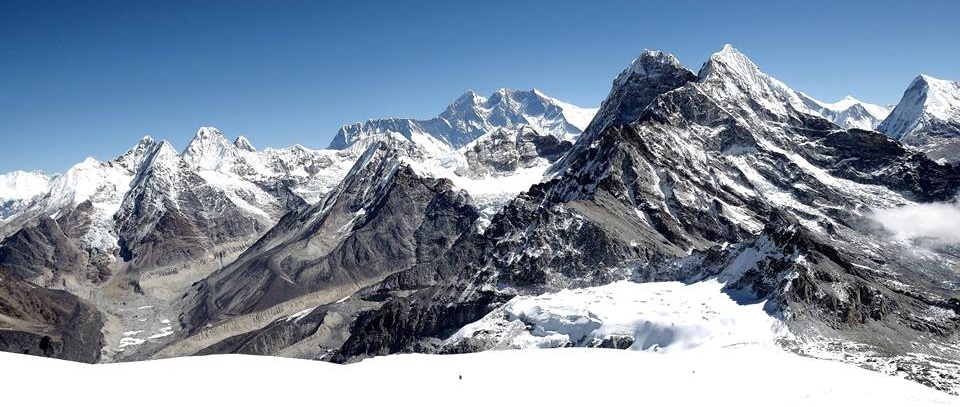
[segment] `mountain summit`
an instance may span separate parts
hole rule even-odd
[[[364,147],[377,140],[400,139],[409,141],[432,153],[446,153],[466,145],[483,135],[497,129],[517,130],[522,126],[527,126],[544,135],[551,135],[561,140],[572,140],[582,132],[596,113],[596,109],[583,108],[551,98],[538,90],[519,91],[502,88],[496,91],[486,99],[472,90],[467,91],[448,106],[438,117],[426,120],[392,118],[371,120],[342,127],[331,142],[329,149],[345,149],[360,143]]]
[[[849,95],[839,101],[832,103],[822,102],[812,97],[801,92],[800,95],[808,108],[817,112],[824,117],[832,121],[843,128],[852,129],[874,130],[889,114],[892,108],[863,102]]]
[[[899,102],[890,114],[876,129],[906,144],[917,147],[933,159],[948,162],[960,162],[960,83],[936,78],[926,75],[919,75],[910,85]]]

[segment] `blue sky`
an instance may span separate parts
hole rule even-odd
[[[369,1],[34,1],[4,0],[0,10],[0,171],[27,170],[63,171],[88,156],[106,160],[123,152],[145,134],[169,140],[181,149],[200,125],[214,125],[230,137],[244,133],[258,148],[298,144],[323,149],[341,125],[376,117],[432,117],[469,87],[485,95],[498,88],[539,89],[552,96],[584,106],[597,106],[608,93],[611,79],[645,47],[672,53],[694,71],[726,42],[733,43],[765,70],[795,88],[828,102],[850,94],[872,103],[895,103],[909,82],[919,73],[960,80],[960,2],[827,2],[547,1],[403,2]]]

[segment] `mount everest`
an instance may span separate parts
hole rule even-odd
[[[657,352],[706,346],[712,333],[726,333],[723,320],[671,325],[685,317],[650,303],[629,314],[591,303],[600,295],[634,304],[684,288],[706,289],[704,308],[734,318],[741,306],[762,311],[771,324],[755,327],[757,337],[731,339],[735,344],[759,341],[815,358],[839,360],[907,378],[950,393],[960,392],[960,261],[956,247],[898,238],[873,217],[874,211],[955,201],[960,181],[952,140],[960,135],[960,88],[957,83],[919,76],[892,110],[847,98],[833,105],[817,101],[765,73],[740,51],[726,45],[694,72],[666,52],[644,51],[614,79],[608,96],[597,110],[580,108],[532,91],[499,90],[487,99],[468,91],[433,120],[382,119],[342,127],[325,151],[299,147],[257,151],[246,137],[230,141],[214,128],[202,127],[183,152],[148,137],[108,163],[89,159],[60,175],[19,172],[0,176],[0,311],[0,349],[88,362],[130,361],[193,355],[239,353],[349,362],[395,353],[460,353],[528,347],[605,347]],[[676,284],[647,292],[644,284]],[[734,302],[712,309],[717,296]]]

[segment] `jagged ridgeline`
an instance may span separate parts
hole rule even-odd
[[[949,144],[958,134],[957,85],[922,75],[893,110],[848,98],[836,103],[822,103],[765,74],[740,51],[726,45],[694,73],[666,52],[645,51],[619,74],[599,110],[582,109],[534,92],[499,91],[487,99],[469,91],[433,120],[385,119],[343,127],[328,150],[289,149],[256,151],[245,137],[230,143],[215,129],[204,128],[180,155],[166,143],[146,139],[128,153],[109,163],[88,162],[53,180],[25,172],[17,176],[57,185],[113,173],[119,181],[91,188],[54,187],[4,203],[4,241],[0,252],[1,284],[31,285],[33,297],[6,305],[2,347],[85,361],[133,360],[218,353],[245,353],[349,362],[376,355],[407,352],[456,353],[515,347],[505,324],[465,330],[464,326],[502,313],[509,300],[630,279],[636,282],[717,280],[738,303],[760,303],[789,330],[780,345],[807,355],[853,361],[880,371],[896,372],[948,392],[960,390],[960,278],[956,246],[894,238],[872,215],[878,210],[954,199],[960,186],[960,172]],[[632,347],[633,338],[614,336],[555,345]],[[37,316],[27,301],[87,317]],[[81,339],[65,334],[78,326],[94,333]]]
[[[443,114],[446,131],[460,130],[455,142],[447,142],[449,134],[402,133],[390,127],[376,131],[375,120],[338,149],[312,150],[299,146],[258,151],[244,135],[229,142],[216,128],[202,127],[181,153],[168,142],[145,137],[127,152],[105,163],[91,158],[60,175],[20,172],[0,175],[0,221],[2,282],[13,287],[35,287],[31,296],[6,298],[2,349],[92,362],[142,359],[197,329],[175,322],[183,309],[210,323],[279,306],[315,305],[327,298],[318,291],[348,294],[389,274],[438,255],[468,228],[479,228],[506,202],[542,178],[544,171],[573,145],[569,139],[580,133],[595,112],[558,101],[539,92],[501,89],[488,99],[469,92],[450,105]],[[80,325],[90,330],[79,344],[74,337],[66,346],[56,346],[63,331]],[[94,317],[70,321],[51,310],[65,307]],[[277,249],[272,267],[278,274],[265,273],[263,255]],[[211,304],[209,316],[192,307],[208,299]],[[306,216],[323,212],[308,229]],[[469,206],[465,190],[470,192],[477,207]],[[51,315],[32,315],[47,307]],[[358,231],[343,223],[355,220]]]

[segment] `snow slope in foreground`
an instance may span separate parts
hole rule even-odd
[[[519,296],[491,314],[459,331],[451,340],[486,333],[504,347],[520,347],[528,349],[459,355],[393,355],[344,366],[311,361],[235,355],[184,358],[123,364],[87,365],[13,354],[0,354],[0,382],[3,398],[48,405],[90,400],[106,406],[153,405],[325,405],[347,403],[358,405],[590,405],[601,403],[692,405],[775,405],[798,406],[849,405],[891,406],[960,405],[960,399],[907,380],[837,362],[801,357],[778,348],[774,338],[784,333],[777,322],[762,310],[763,304],[739,305],[722,292],[723,284],[712,280],[691,284],[669,282],[641,284],[623,281],[602,286],[534,296]],[[630,351],[590,348],[530,349],[538,347],[587,346],[612,335],[625,335],[635,339]]]
[[[15,354],[0,354],[2,399],[5,405],[70,405],[94,403],[99,406],[248,405],[448,405],[506,406],[513,405],[594,405],[620,401],[624,405],[739,405],[821,406],[830,405],[909,406],[959,405],[959,399],[913,382],[839,363],[801,357],[776,349],[757,345],[665,354],[585,348],[485,352],[461,355],[400,355],[381,357],[346,366],[312,361],[237,355],[206,356],[120,364],[87,365]]]
[[[622,281],[601,286],[533,296],[519,296],[475,323],[463,328],[449,340],[485,335],[503,348],[527,348],[459,355],[398,355],[375,358],[347,366],[312,361],[238,355],[207,356],[120,364],[88,365],[0,352],[0,400],[49,405],[91,401],[101,406],[158,405],[455,405],[480,406],[617,404],[812,406],[839,405],[900,406],[960,405],[960,399],[911,381],[837,362],[803,357],[780,349],[774,340],[785,333],[778,322],[763,311],[763,304],[740,305],[722,292],[723,285],[713,279],[692,284],[675,282],[641,283]],[[592,348],[530,349],[546,347],[590,346],[612,335],[633,337],[632,351]]]

